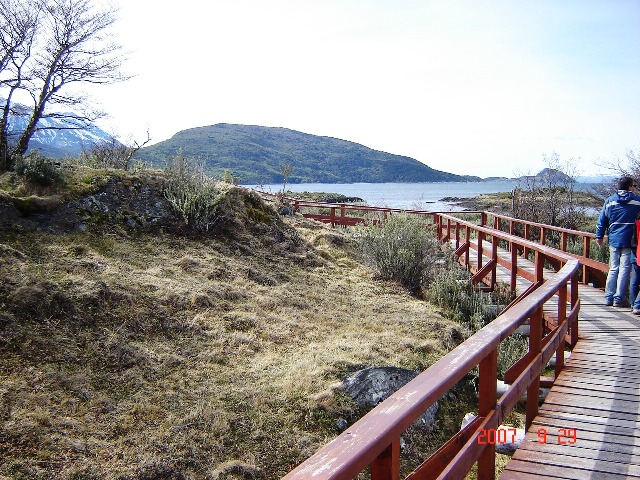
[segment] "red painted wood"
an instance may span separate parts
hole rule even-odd
[[[399,480],[400,476],[400,439],[397,438],[371,463],[371,480]]]
[[[370,464],[375,478],[395,478],[400,455],[398,439],[404,430],[423,412],[476,365],[480,364],[481,378],[479,410],[490,412],[482,424],[496,427],[524,391],[528,391],[527,423],[533,426],[538,407],[536,399],[541,369],[551,356],[557,355],[562,366],[563,341],[568,336],[574,345],[578,338],[577,313],[580,307],[577,284],[578,258],[598,275],[603,276],[602,264],[529,241],[532,227],[539,229],[543,240],[548,232],[563,230],[495,215],[492,222],[487,222],[492,213],[481,212],[481,226],[475,225],[450,215],[430,211],[439,238],[455,242],[458,257],[468,266],[472,262],[471,251],[479,252],[471,266],[493,285],[497,280],[496,265],[512,270],[510,284],[514,287],[521,277],[539,286],[529,291],[497,319],[451,352],[364,417],[345,432],[289,474],[286,478],[354,478]],[[532,352],[509,391],[496,403],[494,358],[497,345],[527,319],[531,319],[533,329]],[[475,461],[480,461],[479,478],[492,477],[493,451],[477,443],[477,429],[442,471],[442,478],[462,478]],[[332,222],[337,225],[350,225],[364,221],[364,217],[353,217],[351,212],[360,211],[364,215],[380,211],[385,217],[400,210],[300,202],[296,208],[326,208],[332,215],[311,214],[322,221]],[[588,390],[581,393],[590,412],[604,412],[602,406],[588,399],[606,402],[607,398]],[[592,233],[562,231],[562,245],[566,245],[566,238],[572,235],[590,242]],[[535,268],[531,269],[519,257],[518,252],[535,252]],[[550,395],[551,402],[543,413],[557,415],[561,399]],[[559,326],[548,335],[542,336],[542,322],[553,320]],[[631,407],[610,413],[624,419],[632,419]],[[552,276],[543,269],[545,264],[563,266],[558,273]],[[498,241],[508,244],[512,253],[504,255],[498,248]],[[563,383],[560,388],[579,390],[579,385]],[[526,239],[514,236],[518,223]],[[509,224],[509,233],[501,231],[504,219]],[[545,471],[543,478],[554,478],[553,472]],[[460,230],[465,230],[465,239],[461,246]],[[598,381],[605,382],[609,377],[600,376]],[[340,216],[335,215],[335,208],[340,208]],[[558,376],[559,367],[556,376],[560,380],[566,369]],[[577,362],[576,372],[582,370]],[[572,287],[567,291],[567,280]]]

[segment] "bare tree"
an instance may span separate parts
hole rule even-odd
[[[5,96],[0,119],[0,171],[6,170],[9,166],[8,160],[9,154],[8,148],[9,140],[9,115],[17,113],[11,109],[13,94],[21,88],[25,79],[25,67],[31,56],[31,51],[41,10],[41,5],[33,5],[15,0],[1,0],[0,5],[0,91]]]
[[[617,157],[611,160],[605,160],[601,159],[596,163],[603,171],[608,173],[613,178],[602,182],[594,187],[594,191],[604,199],[614,193],[617,189],[618,179],[623,176],[628,176],[634,179],[636,184],[640,184],[640,150],[635,150],[630,148],[626,150],[624,158]]]
[[[292,165],[290,164],[286,164],[282,165],[281,170],[283,177],[283,191],[282,189],[283,194],[284,194],[286,190],[286,186],[289,180],[289,178],[293,169]]]
[[[126,170],[132,169],[132,159],[136,152],[140,150],[145,145],[151,141],[149,133],[147,130],[147,139],[140,143],[135,140],[125,143],[120,142],[115,136],[110,136],[109,139],[94,144],[87,149],[83,149],[82,156],[90,165],[100,168],[112,168]]]
[[[512,212],[515,217],[541,223],[575,229],[579,228],[585,220],[585,209],[579,205],[576,196],[577,170],[575,162],[571,159],[562,162],[558,154],[554,153],[550,156],[544,156],[544,161],[547,166],[543,171],[534,176],[529,175],[520,177],[518,184],[512,195]]]
[[[84,84],[108,84],[126,79],[120,72],[123,59],[120,46],[112,41],[110,31],[116,19],[114,9],[108,8],[101,10],[94,8],[90,0],[2,0],[2,7],[7,15],[0,25],[3,30],[2,36],[8,40],[8,46],[22,38],[19,48],[3,50],[3,55],[8,57],[0,72],[0,78],[6,81],[0,84],[1,93],[9,93],[4,100],[4,110],[7,114],[3,126],[4,145],[0,145],[0,153],[4,152],[4,169],[11,168],[16,157],[24,155],[35,132],[42,129],[84,129],[104,114],[92,108],[89,100],[76,86]],[[25,128],[13,143],[8,137],[8,114],[18,112],[17,106],[12,97],[17,92],[30,99],[27,109],[21,113],[27,119]],[[5,18],[19,18],[27,25],[12,35],[12,21]],[[58,126],[54,127],[39,124],[42,119],[55,118]]]
[[[640,181],[640,153],[638,153],[632,149],[628,149],[625,153],[625,157],[624,160],[616,159],[616,165],[609,168],[619,177],[626,176],[633,178],[638,184]],[[614,185],[618,182],[614,181]]]

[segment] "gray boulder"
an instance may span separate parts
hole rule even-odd
[[[417,376],[419,372],[395,367],[370,367],[353,373],[343,380],[343,389],[354,401],[359,407],[372,408],[386,399]],[[415,423],[429,431],[433,430],[439,405],[436,401]]]

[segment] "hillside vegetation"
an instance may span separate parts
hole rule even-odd
[[[74,167],[63,187],[33,187],[22,184],[11,173],[0,177],[0,449],[0,479],[156,479],[279,478],[339,432],[337,419],[353,422],[359,415],[348,398],[335,387],[346,374],[371,365],[388,365],[421,370],[430,365],[461,338],[460,327],[394,283],[375,280],[343,233],[295,216],[281,217],[255,194],[239,187],[221,186],[220,220],[212,231],[200,234],[186,228],[183,220],[172,214],[162,194],[163,176],[153,173],[136,174]],[[426,440],[441,435],[447,424],[457,425],[464,410],[453,405]]]
[[[478,181],[478,177],[462,176],[435,170],[412,158],[374,150],[356,143],[329,137],[316,136],[288,129],[256,126],[227,124],[218,124],[210,126],[194,128],[176,133],[171,139],[141,149],[135,157],[158,167],[163,167],[168,159],[181,153],[190,158],[198,158],[204,163],[206,173],[218,178],[228,169],[244,184],[251,185],[281,183],[283,179],[282,166],[289,165],[293,168],[288,180],[293,183],[417,182]]]

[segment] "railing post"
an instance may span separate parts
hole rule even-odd
[[[561,232],[561,250],[565,252],[567,251],[567,249],[568,238],[567,232],[562,231],[564,232]]]
[[[497,400],[497,350],[493,350],[490,354],[481,361],[479,366],[478,409],[478,415],[481,417],[486,417],[496,408]],[[495,477],[495,443],[489,443],[484,449],[478,460],[478,472],[477,476],[478,480],[493,480]]]
[[[571,309],[575,308],[578,303],[579,299],[578,294],[578,280],[577,275],[573,275],[571,279],[570,296],[571,294]],[[570,332],[570,344],[572,347],[575,346],[578,340],[579,332],[579,323],[576,318],[571,327]]]
[[[465,266],[468,270],[469,269],[470,265],[470,256],[471,242],[471,230],[470,226],[466,226],[465,240],[468,244],[468,247],[466,248],[465,255]]]
[[[566,316],[567,306],[567,286],[565,283],[558,293],[558,327],[562,326],[565,321],[566,323],[567,314]],[[560,344],[556,353],[556,361],[554,374],[556,380],[564,367],[564,353],[565,343],[563,340]]]
[[[494,234],[491,238],[492,242],[492,259],[495,263],[491,275],[491,288],[493,292],[497,283],[498,250],[498,246],[499,240]]]
[[[342,204],[340,206],[340,225],[345,225],[344,219],[345,217],[345,206],[346,205]]]
[[[486,212],[482,212],[481,215],[481,221],[480,225],[482,226],[486,226],[487,222],[487,214]]]
[[[518,257],[518,249],[516,245],[515,246],[512,241],[510,244],[511,256],[511,260],[510,283],[510,291],[515,292],[517,288],[517,279]]]
[[[544,279],[544,266],[545,258],[543,254],[537,251],[536,251],[534,255],[535,264],[535,274],[536,282],[542,282]]]
[[[590,252],[591,238],[587,236],[583,236],[583,255],[585,258],[589,258]],[[586,285],[588,282],[588,269],[586,265],[582,265],[582,283]]]
[[[524,229],[523,233],[525,241],[526,240],[530,240],[530,225],[527,223],[524,224]],[[525,259],[528,259],[528,254],[529,256],[530,249],[524,246],[523,251],[523,255]]]
[[[542,320],[543,304],[539,306],[530,318],[529,351],[531,356],[534,357],[541,352],[542,328]],[[540,381],[540,376],[538,374],[527,389],[526,410],[526,420],[525,429],[528,430],[532,423],[538,412],[538,408]]]
[[[336,207],[330,207],[330,220],[332,227],[335,227],[336,223]]]
[[[478,231],[477,234],[477,244],[478,248],[477,255],[477,267],[478,271],[482,268],[483,250],[483,241],[485,237],[485,233],[482,231]]]
[[[547,229],[543,227],[540,227],[540,244],[544,246],[546,243]]]
[[[455,232],[455,248],[458,249],[460,245],[460,230],[459,225],[456,221]]]
[[[298,200],[295,200],[294,205],[294,210],[297,212],[299,212],[300,209],[299,202]]]
[[[371,465],[371,480],[399,480],[400,474],[400,439],[398,438],[393,441],[374,461]]]

